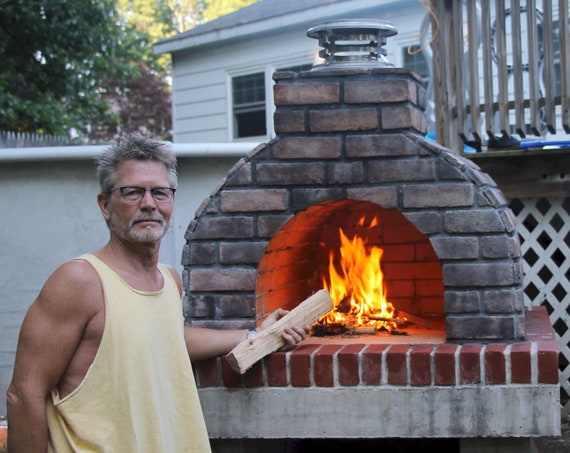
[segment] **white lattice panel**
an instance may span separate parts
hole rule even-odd
[[[532,306],[545,305],[548,311],[560,349],[559,362],[561,391],[562,415],[567,418],[570,414],[570,266],[570,198],[528,198],[511,200],[510,206],[517,218],[524,264],[525,282],[525,305]]]

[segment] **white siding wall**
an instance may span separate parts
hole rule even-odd
[[[237,40],[175,54],[173,69],[173,91],[174,141],[193,143],[200,142],[233,141],[231,101],[231,78],[237,76],[265,72],[270,83],[272,73],[281,68],[314,63],[319,49],[317,40],[306,37],[306,32],[311,24],[302,24],[295,30],[273,30],[268,34],[249,40]],[[398,30],[398,35],[387,40],[388,59],[397,66],[401,64],[401,48],[407,46],[417,38],[421,21],[424,14],[423,8],[418,4],[413,7],[396,11],[380,11],[373,17],[369,16],[365,17],[390,21]],[[273,105],[272,84],[268,83],[266,87],[266,100],[268,107],[268,118],[272,120]],[[262,142],[273,138],[271,120],[269,136],[259,138]],[[350,18],[359,17],[356,11]],[[316,18],[313,23],[317,23],[320,19]]]

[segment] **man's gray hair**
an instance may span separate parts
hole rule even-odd
[[[128,160],[137,160],[142,161],[146,160],[157,161],[163,163],[168,173],[171,187],[177,188],[177,162],[175,154],[167,144],[150,138],[139,132],[136,132],[120,138],[113,144],[107,148],[96,158],[97,168],[97,175],[102,193],[107,195],[116,183],[116,171],[119,164]]]

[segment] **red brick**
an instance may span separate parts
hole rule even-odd
[[[406,355],[410,345],[404,344],[398,344],[396,345],[392,345],[387,352],[386,357],[388,372],[388,383],[394,385],[407,385],[407,372]]]
[[[319,347],[319,345],[304,345],[302,344],[290,353],[290,361],[291,385],[298,387],[308,387],[312,385],[311,366],[311,356]]]
[[[556,341],[540,341],[536,343],[538,347],[537,351],[538,371],[538,382],[544,384],[559,384],[558,358],[559,352],[558,346]]]
[[[382,354],[389,346],[385,344],[371,344],[363,352],[361,356],[361,363],[362,371],[361,373],[362,383],[366,385],[377,385],[381,384],[382,374]]]
[[[315,353],[314,360],[314,373],[315,385],[322,387],[334,387],[334,356],[342,347],[342,345],[325,345]]]
[[[245,387],[261,387],[265,385],[265,382],[263,374],[263,369],[262,362],[260,361],[255,363],[251,368],[247,370],[243,376],[243,383]]]
[[[436,385],[449,385],[451,386],[456,384],[456,374],[455,370],[456,364],[455,354],[458,347],[457,345],[448,343],[439,345],[437,347],[434,354],[434,362],[435,372],[434,381]]]
[[[305,114],[303,109],[300,110],[292,111],[279,111],[274,113],[274,128],[276,133],[286,133],[305,132]]]
[[[276,387],[288,386],[287,369],[287,352],[276,352],[271,354],[264,359],[266,365],[268,385]]]
[[[461,347],[459,354],[459,384],[479,384],[481,381],[481,370],[480,355],[482,348],[482,344],[466,344]]]
[[[231,388],[238,388],[242,387],[242,375],[233,370],[229,364],[226,360],[221,360],[222,368],[222,375],[223,383],[226,387]]]
[[[200,362],[195,365],[195,368],[197,376],[197,382],[198,386],[202,388],[209,387],[216,387],[221,386],[222,382],[220,372],[220,358],[216,357],[211,359]]]
[[[516,343],[512,344],[510,353],[511,361],[511,382],[519,384],[531,384],[531,343],[527,342],[522,343]]]
[[[430,355],[434,347],[432,344],[421,344],[415,346],[410,353],[410,384],[416,386],[431,385],[431,357]]]
[[[345,103],[377,103],[379,104],[394,102],[410,102],[417,103],[416,89],[408,80],[370,80],[368,81],[362,81],[346,82],[344,86],[345,88]]]
[[[338,354],[338,376],[340,385],[347,386],[354,386],[360,384],[359,367],[359,363],[360,359],[359,354],[365,346],[362,344],[349,344],[342,348],[342,349]]]
[[[338,103],[340,98],[340,85],[336,82],[332,83],[328,82],[317,82],[315,83],[291,84],[279,84],[274,86],[274,101],[276,106],[287,105],[302,105],[315,104]]]
[[[310,132],[325,132],[367,130],[378,128],[378,118],[376,109],[372,108],[353,108],[351,109],[317,110],[313,110],[309,112]]]
[[[505,350],[507,346],[505,343],[489,344],[484,352],[485,368],[485,379],[487,384],[506,384],[506,363]]]

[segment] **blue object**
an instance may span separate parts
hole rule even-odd
[[[545,141],[539,140],[541,141],[525,141],[520,143],[521,149],[529,148],[533,148],[556,147],[570,147],[570,140],[561,140]]]

